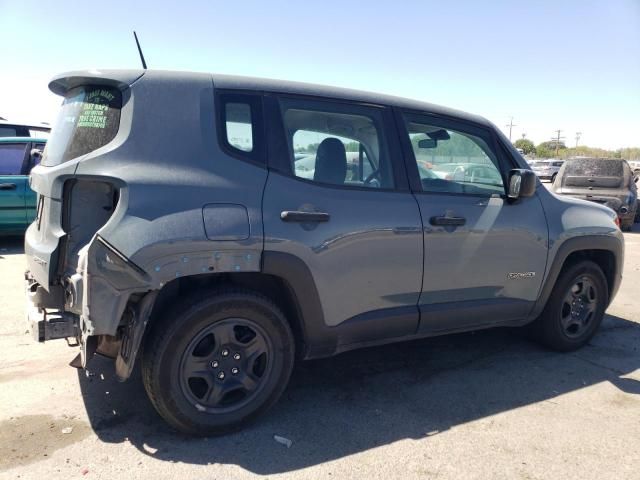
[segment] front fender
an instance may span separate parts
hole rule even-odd
[[[549,268],[539,297],[530,314],[530,319],[535,319],[541,314],[565,264],[570,255],[580,252],[588,252],[601,251],[610,252],[614,258],[614,271],[608,275],[610,283],[609,304],[616,294],[621,282],[624,257],[624,243],[622,235],[618,231],[618,235],[584,235],[569,238],[554,246],[553,250],[555,253],[549,262]]]

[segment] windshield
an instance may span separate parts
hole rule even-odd
[[[54,166],[86,154],[103,146],[110,142],[116,135],[119,125],[122,100],[121,92],[113,88],[101,86],[87,86],[71,89],[66,95],[53,128],[43,156],[42,164],[46,166]]]

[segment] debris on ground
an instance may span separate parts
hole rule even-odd
[[[73,427],[69,426],[70,427],[66,427],[61,430],[62,434],[71,434],[73,431]]]
[[[293,442],[289,439],[278,435],[274,435],[274,440],[279,443],[286,446],[288,448],[290,448],[291,447]]]

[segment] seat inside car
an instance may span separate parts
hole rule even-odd
[[[316,159],[314,177],[315,181],[332,184],[344,184],[347,170],[347,162],[345,146],[340,140],[334,137],[330,137],[323,140],[318,147],[316,155]]]

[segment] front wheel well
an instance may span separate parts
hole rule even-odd
[[[615,281],[616,269],[616,261],[614,253],[608,250],[592,249],[594,250],[581,250],[572,252],[565,260],[562,266],[561,271],[582,260],[591,260],[599,266],[603,272],[607,281],[607,285],[610,295]]]

